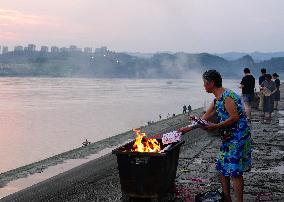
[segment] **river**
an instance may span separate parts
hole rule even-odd
[[[184,80],[164,79],[105,79],[83,78],[30,78],[4,77],[0,80],[0,134],[1,138],[0,145],[0,173],[79,147],[85,139],[94,142],[146,124],[149,121],[158,121],[161,113],[162,119],[182,112],[182,106],[190,104],[193,109],[201,107],[212,99],[212,95],[207,94],[203,88],[203,83],[201,78]],[[224,80],[224,86],[234,90],[239,93],[238,84],[240,80]]]

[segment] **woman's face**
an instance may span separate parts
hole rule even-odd
[[[203,79],[204,85],[204,87],[207,93],[212,93],[212,90],[214,86],[214,82],[212,81],[210,82],[205,79]]]

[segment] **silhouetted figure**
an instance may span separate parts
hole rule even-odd
[[[159,118],[161,121],[162,117],[161,114],[159,114]]]
[[[187,110],[187,109],[186,105],[183,105],[183,114],[185,114]]]
[[[264,95],[263,104],[264,119],[264,123],[270,123],[271,121],[271,113],[273,112],[274,108],[274,94],[277,90],[276,86],[274,81],[270,80],[272,79],[272,76],[270,74],[266,74],[265,76],[265,80],[262,84],[261,87]]]
[[[254,101],[255,83],[255,79],[251,72],[249,68],[244,68],[243,73],[244,71],[244,77],[243,77],[239,87],[242,89],[242,98],[244,105],[246,115],[249,122],[251,122],[251,118],[252,118],[251,114],[253,101]]]
[[[188,105],[187,109],[188,111],[189,116],[192,110],[191,105]]]
[[[175,113],[173,113],[173,117],[175,117]]]
[[[278,110],[278,103],[280,100],[280,92],[279,87],[280,89],[280,83],[281,83],[279,79],[279,75],[277,73],[273,73],[272,77],[273,77],[275,84],[277,89],[274,95],[274,110]]]
[[[258,108],[262,111],[263,109],[263,103],[264,97],[263,92],[261,88],[262,83],[265,81],[266,70],[267,69],[263,68],[261,70],[261,76],[259,78],[259,82],[260,92],[259,97],[260,99]]]
[[[82,144],[84,145],[82,146],[86,146],[92,143],[86,139]]]

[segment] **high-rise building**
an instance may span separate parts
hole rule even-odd
[[[14,51],[23,51],[23,46],[19,45],[14,47]]]
[[[2,54],[4,54],[8,52],[9,50],[8,51],[8,46],[3,46],[2,49]]]
[[[105,46],[100,47],[102,48],[97,48],[95,49],[95,53],[98,53],[103,54],[107,53],[107,47]]]
[[[92,48],[88,47],[85,47],[84,49],[84,53],[92,53]]]
[[[68,48],[64,47],[62,47],[61,49],[60,47],[60,52],[68,52]]]
[[[48,52],[49,49],[48,46],[41,46],[41,47],[40,51],[42,52],[46,52],[44,53]]]
[[[51,52],[54,53],[58,53],[59,52],[59,48],[55,46],[52,46],[51,48]]]
[[[76,45],[70,45],[69,50],[70,52],[74,52],[78,51],[78,49]]]
[[[28,51],[35,51],[36,47],[34,44],[28,44]]]

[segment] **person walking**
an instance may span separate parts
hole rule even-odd
[[[271,81],[272,77],[270,74],[266,74],[265,76],[265,80],[261,85],[261,89],[264,95],[263,104],[263,111],[264,119],[263,123],[270,123],[271,121],[271,115],[274,109],[274,95],[273,95],[276,91],[277,90],[276,87],[275,82]]]
[[[280,89],[279,91],[280,84],[279,75],[277,73],[273,73],[272,77],[273,77],[276,87],[276,91],[274,95],[274,110],[278,110],[278,103],[280,100]]]
[[[187,108],[186,105],[183,105],[183,114],[187,114],[186,113]]]
[[[189,116],[192,110],[192,108],[190,104],[189,104],[187,108],[188,112],[188,114]]]
[[[251,117],[252,119],[251,112],[252,102],[253,102],[255,90],[255,79],[251,73],[249,68],[244,68],[244,76],[240,84],[240,88],[242,89],[242,96],[244,104],[246,115],[249,122],[251,122]]]
[[[262,68],[261,71],[261,76],[259,78],[259,86],[260,88],[261,86],[261,85],[265,80],[266,69],[264,68]],[[258,109],[262,111],[263,109],[263,102],[264,96],[262,92],[261,87],[260,89],[259,98],[260,98],[259,102],[259,106]]]
[[[243,173],[251,169],[252,159],[251,161],[252,144],[251,133],[247,121],[240,96],[231,90],[222,87],[222,78],[219,72],[215,70],[208,70],[203,75],[203,81],[206,92],[211,93],[215,96],[215,98],[201,119],[209,120],[216,115],[218,120],[216,124],[213,123],[205,127],[206,130],[211,131],[218,130],[221,137],[222,141],[216,163],[216,168],[219,173],[221,183],[224,194],[225,201],[232,201],[230,194],[230,181],[232,180],[235,194],[237,202],[243,202],[243,194],[244,184]]]

